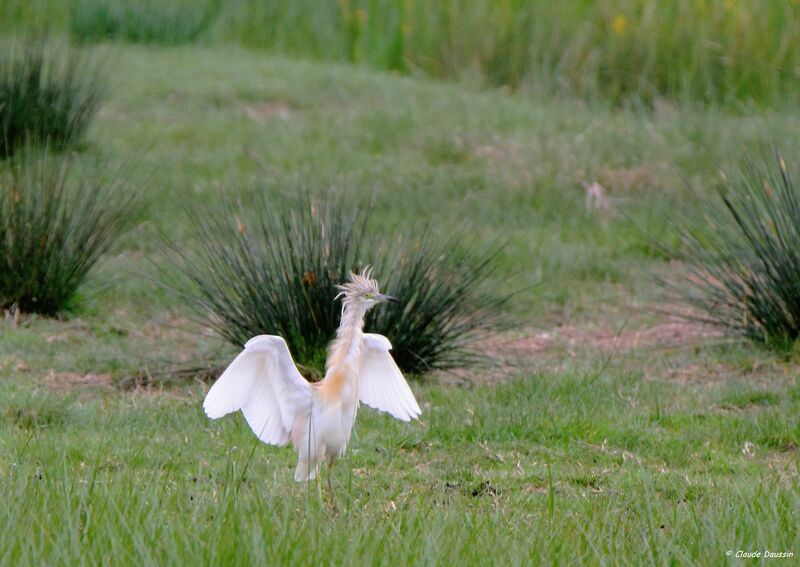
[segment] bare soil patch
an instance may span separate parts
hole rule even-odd
[[[77,388],[87,393],[105,391],[110,391],[114,389],[112,377],[110,373],[96,373],[56,372],[51,370],[47,378],[47,383],[48,387],[56,391],[69,391]]]
[[[267,101],[244,105],[244,111],[246,116],[250,119],[257,122],[268,122],[275,119],[282,120],[289,120],[291,113],[291,107],[286,102],[280,101]]]
[[[652,359],[668,351],[707,345],[723,340],[722,332],[708,326],[678,318],[667,318],[648,325],[640,323],[636,328],[628,329],[618,323],[605,322],[601,324],[590,321],[582,324],[570,323],[557,326],[548,330],[534,329],[518,332],[513,336],[500,336],[487,339],[478,348],[491,361],[482,368],[461,369],[437,374],[443,382],[479,384],[497,382],[517,375],[522,371],[555,372],[566,363],[584,361],[593,366],[601,366],[617,355],[642,354],[645,379],[664,379],[684,384],[696,381],[717,381],[733,371],[721,363],[712,367],[684,360],[679,364],[665,368],[661,365],[656,365]]]

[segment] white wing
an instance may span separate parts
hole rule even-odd
[[[309,414],[311,402],[311,386],[297,370],[286,343],[280,336],[261,335],[248,340],[244,349],[228,367],[207,394],[203,406],[208,417],[216,419],[234,411],[241,410],[249,425],[260,440],[266,443],[282,446],[286,444],[297,417]]]
[[[359,397],[361,402],[371,407],[388,413],[394,417],[403,421],[407,421],[420,415],[421,411],[410,388],[390,353],[392,346],[389,340],[383,335],[365,333],[364,338],[359,379]]]

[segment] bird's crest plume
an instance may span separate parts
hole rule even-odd
[[[378,282],[371,277],[372,273],[372,268],[369,265],[362,270],[360,274],[352,272],[349,275],[349,281],[343,284],[337,286],[339,293],[335,299],[343,298],[343,302],[346,303],[356,298],[379,294],[379,289]]]

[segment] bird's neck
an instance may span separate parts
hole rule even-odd
[[[326,374],[333,374],[348,368],[357,370],[363,341],[363,323],[367,308],[361,305],[346,305],[343,310],[341,321],[336,333],[336,337],[331,346],[326,370]]]

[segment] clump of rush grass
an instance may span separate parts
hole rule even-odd
[[[106,93],[107,85],[102,66],[93,58],[73,49],[60,49],[42,39],[30,39],[22,43],[14,44],[8,43],[0,56],[0,157],[8,157],[27,144],[47,142],[50,149],[63,149],[81,140]]]
[[[688,263],[689,277],[682,282],[666,284],[681,298],[702,313],[702,319],[732,333],[780,350],[793,348],[800,337],[800,188],[795,184],[799,172],[789,170],[783,157],[776,153],[774,158],[750,158],[736,175],[724,177],[718,191],[719,203],[702,202],[702,214],[691,216],[679,224],[684,262]]]
[[[0,166],[0,309],[53,316],[72,307],[79,288],[100,257],[128,227],[133,219],[135,193],[124,188],[117,173],[110,174],[97,165],[78,165],[69,154],[36,153],[25,149]]]
[[[458,231],[447,239],[439,239],[427,229],[415,238],[399,238],[376,254],[376,276],[386,291],[402,299],[396,304],[389,304],[368,312],[365,326],[371,332],[377,332],[390,338],[394,346],[393,355],[399,366],[407,372],[419,374],[436,369],[449,369],[481,361],[483,357],[473,349],[476,343],[504,328],[507,323],[508,295],[497,292],[491,282],[499,249],[482,247]]]
[[[212,1],[198,2],[183,0],[165,2],[153,0],[78,0],[72,4],[69,21],[69,32],[75,41],[91,43],[114,39],[142,43],[176,44],[194,42],[204,33],[216,14],[216,3]]]
[[[324,367],[327,346],[340,322],[341,304],[333,299],[338,293],[336,286],[346,280],[348,273],[371,263],[382,289],[401,298],[398,306],[382,306],[367,318],[366,330],[386,335],[393,343],[393,354],[402,370],[409,373],[460,366],[476,361],[473,341],[501,327],[507,298],[486,285],[495,265],[496,251],[482,251],[475,243],[468,245],[459,237],[437,242],[430,233],[416,241],[380,242],[369,229],[369,210],[351,205],[338,197],[318,200],[307,196],[297,201],[268,202],[265,198],[248,204],[247,211],[228,206],[222,214],[192,215],[197,242],[191,250],[171,246],[171,266],[179,276],[167,278],[167,284],[187,302],[201,321],[230,343],[239,347],[256,334],[282,335],[299,365],[316,373]]]

